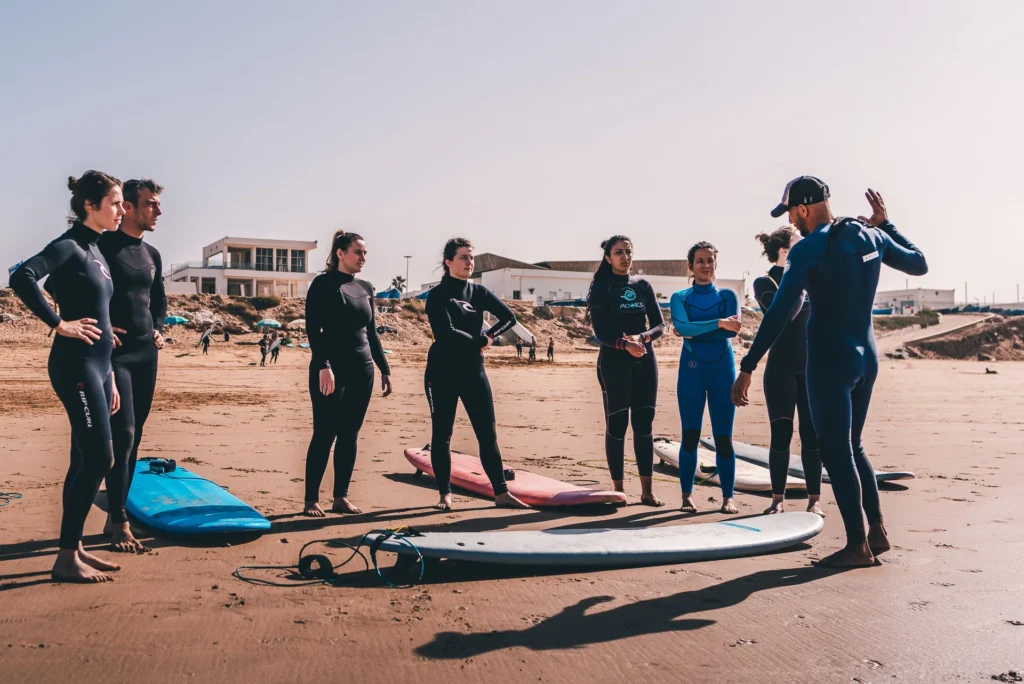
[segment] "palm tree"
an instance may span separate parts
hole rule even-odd
[[[393,289],[397,289],[399,292],[404,292],[405,290],[406,281],[404,277],[400,276],[397,276],[392,279],[390,287]]]

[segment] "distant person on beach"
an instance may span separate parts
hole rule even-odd
[[[682,428],[682,442],[679,455],[679,472],[683,512],[697,513],[693,491],[695,476],[699,461],[698,448],[706,405],[709,411],[716,449],[715,460],[723,497],[720,512],[730,514],[739,513],[734,501],[735,461],[732,439],[735,408],[731,400],[731,388],[736,376],[735,364],[731,340],[741,329],[738,297],[731,289],[718,289],[715,284],[718,251],[711,243],[703,241],[691,246],[687,258],[694,285],[672,295],[670,305],[674,335],[684,337],[677,379],[677,396]]]
[[[657,507],[665,504],[653,493],[653,466],[654,450],[653,431],[658,385],[658,369],[653,344],[664,332],[664,320],[653,289],[647,280],[631,275],[633,248],[631,240],[624,235],[616,235],[601,243],[604,255],[593,277],[588,294],[586,319],[592,323],[595,337],[600,344],[596,373],[602,392],[606,424],[605,441],[606,458],[615,491],[624,492],[624,453],[627,428],[632,421],[634,452],[642,488],[641,503]]]
[[[268,352],[270,343],[268,335],[264,334],[259,342],[259,346],[261,354],[260,366],[263,367],[266,365],[266,359]]]
[[[810,412],[821,445],[822,457],[846,530],[847,546],[820,561],[820,566],[842,568],[872,566],[876,556],[891,548],[883,520],[874,469],[863,448],[861,439],[879,363],[873,330],[872,311],[882,263],[911,275],[923,275],[929,270],[924,255],[889,222],[882,195],[869,189],[865,195],[872,209],[871,217],[835,219],[829,204],[830,190],[819,178],[804,175],[787,184],[780,204],[770,213],[776,218],[788,212],[789,220],[804,238],[791,248],[779,287],[744,360],[731,394],[737,407],[747,405],[751,376],[758,363],[785,328],[806,289],[812,306],[807,326],[807,387]],[[869,524],[865,531],[864,514]]]
[[[484,286],[469,282],[474,270],[473,246],[466,238],[452,238],[444,247],[442,265],[444,274],[439,284],[430,290],[425,306],[434,340],[428,352],[424,383],[432,424],[430,458],[440,496],[437,508],[446,511],[452,509],[450,445],[458,403],[461,399],[478,441],[480,461],[493,489],[496,506],[521,509],[529,507],[508,491],[497,436],[493,396],[484,364],[484,351],[493,344],[495,338],[512,328],[516,322],[515,315],[505,303]],[[482,333],[484,312],[490,312],[498,321]]]
[[[522,339],[517,338],[516,345],[515,345],[518,359],[522,357],[523,348],[523,344]]]
[[[274,332],[271,337],[270,341],[271,357],[271,361],[274,365],[277,363],[281,347],[281,343],[276,332]]]
[[[791,317],[782,333],[769,352],[763,382],[771,433],[769,464],[773,498],[772,503],[764,512],[770,514],[783,512],[790,460],[790,449],[794,426],[794,412],[799,419],[799,431],[801,443],[801,458],[808,496],[807,510],[825,517],[819,503],[822,474],[821,454],[817,437],[813,426],[807,397],[806,374],[806,330],[810,307],[807,299],[804,295],[791,313]],[[763,253],[773,265],[766,274],[755,279],[753,285],[754,296],[763,313],[768,310],[778,289],[790,249],[801,239],[792,226],[785,226],[770,234],[762,233],[755,238],[762,244]]]
[[[225,330],[224,329],[224,334],[223,341],[226,343],[230,341],[230,335],[229,331]]]
[[[550,362],[554,362],[554,348],[555,350],[553,338],[550,338],[547,350],[547,360]]]
[[[63,510],[57,556],[50,574],[55,581],[90,583],[112,581],[109,571],[117,571],[121,566],[100,559],[86,552],[81,544],[84,526],[102,481],[115,463],[110,417],[120,410],[120,401],[111,364],[114,336],[110,320],[110,306],[113,290],[109,266],[97,243],[103,232],[116,230],[125,214],[121,180],[97,171],[87,171],[80,179],[68,178],[73,216],[71,227],[37,254],[24,262],[10,277],[10,286],[27,307],[56,332],[47,364],[51,385],[67,412],[71,426],[71,463],[63,486]],[[49,275],[47,284],[62,315],[56,313],[45,298],[38,282]]]
[[[212,332],[208,330],[203,336],[200,341],[202,345],[202,355],[208,355],[208,350],[210,346],[211,342]]]
[[[305,475],[305,515],[322,518],[326,513],[319,503],[319,491],[333,444],[334,448],[334,467],[333,512],[356,514],[363,512],[348,499],[349,487],[356,459],[358,438],[373,391],[375,364],[380,371],[384,398],[392,393],[390,370],[376,327],[373,285],[355,277],[363,269],[368,251],[364,239],[358,234],[338,231],[334,234],[326,271],[313,279],[307,293],[305,315],[311,358],[309,369],[309,389],[313,411],[313,434],[307,451]]]
[[[104,533],[112,536],[112,550],[137,553],[147,550],[132,534],[125,508],[128,495],[135,474],[138,452],[152,404],[156,385],[159,350],[164,346],[162,333],[167,307],[161,256],[154,246],[144,240],[146,233],[153,232],[162,213],[160,197],[164,188],[151,179],[128,180],[123,187],[125,213],[118,230],[103,233],[98,244],[107,261],[114,289],[110,307],[111,322],[120,339],[111,359],[115,380],[122,402],[122,409],[111,417],[111,425],[115,462],[106,479],[109,507]]]
[[[536,361],[536,341],[534,340],[530,342],[529,351],[529,355],[528,362],[532,364]]]

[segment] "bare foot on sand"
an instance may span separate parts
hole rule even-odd
[[[731,496],[730,498],[725,498],[721,507],[720,512],[727,514],[736,514],[739,512],[737,507],[734,502],[734,500]]]
[[[892,548],[887,538],[887,533],[883,523],[876,525],[870,525],[867,537],[867,543],[872,553],[876,556],[886,552]]]
[[[818,515],[823,518],[827,517],[820,505],[818,497],[810,497],[808,502],[807,511]]]
[[[762,512],[766,515],[776,514],[784,512],[784,496],[773,495],[773,499],[771,505]]]
[[[447,512],[452,510],[452,495],[449,493],[442,496],[435,508],[439,510]]]
[[[496,506],[500,508],[521,509],[530,509],[531,507],[521,501],[509,492],[504,493],[496,496],[495,501]]]
[[[97,570],[107,572],[121,570],[121,565],[103,560],[85,551],[80,541],[77,552],[77,556],[80,561]]]
[[[335,498],[332,508],[333,512],[349,514],[359,514],[363,512],[360,508],[352,504],[347,497],[341,497],[339,498]]]
[[[686,513],[697,513],[697,508],[694,501],[692,493],[688,494],[684,493],[681,507],[679,511]]]
[[[642,495],[640,500],[641,504],[654,507],[661,507],[666,504],[658,498],[653,492],[650,492]]]
[[[104,528],[104,534],[110,534],[112,538],[110,548],[111,551],[123,553],[145,553],[152,550],[147,547],[134,536],[127,521],[123,523],[118,524],[107,521],[111,531],[107,533],[107,527]]]
[[[818,561],[817,566],[825,568],[850,568],[869,567],[875,564],[875,559],[870,550],[866,542],[862,544],[853,546],[848,546]]]
[[[313,517],[325,517],[326,513],[325,512],[318,502],[306,502],[305,507],[303,511],[303,515]]]
[[[79,558],[77,550],[59,550],[50,575],[55,582],[85,583],[97,583],[113,581],[114,578],[92,567]]]

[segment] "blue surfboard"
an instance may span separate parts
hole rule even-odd
[[[272,524],[257,511],[215,483],[181,467],[169,473],[150,472],[150,460],[138,460],[128,498],[127,510],[138,521],[153,529],[174,534],[195,535],[256,532],[269,530]]]

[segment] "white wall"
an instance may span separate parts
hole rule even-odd
[[[199,284],[191,282],[179,282],[165,281],[164,285],[165,291],[167,295],[183,295],[197,294]]]
[[[882,291],[876,292],[874,308],[893,308],[897,313],[902,307],[902,302],[909,301],[913,302],[913,308],[917,310],[925,308],[934,309],[951,308],[955,306],[955,290],[939,290],[919,288],[914,289]]]

